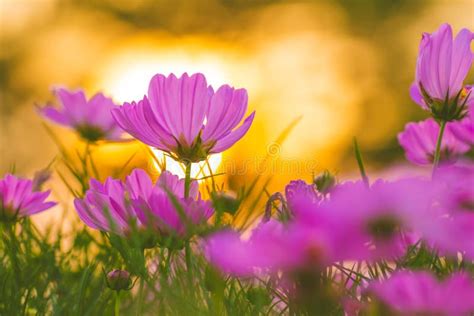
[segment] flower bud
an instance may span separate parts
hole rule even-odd
[[[120,270],[116,269],[109,272],[106,277],[107,281],[107,284],[109,288],[116,291],[125,290],[129,290],[132,282],[131,280],[130,273],[124,270]]]
[[[40,191],[44,183],[48,181],[50,178],[52,173],[51,170],[47,169],[43,169],[36,172],[35,173],[33,179],[32,186],[32,190],[36,192],[36,191]]]
[[[271,298],[266,290],[267,289],[253,287],[249,289],[246,294],[247,298],[251,304],[252,304],[261,308],[262,307],[269,305],[271,302]]]
[[[329,171],[325,170],[325,171],[316,177],[313,181],[318,191],[323,194],[327,194],[333,187],[336,183],[336,179],[335,178]]]

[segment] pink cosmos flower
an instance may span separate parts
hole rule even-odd
[[[471,146],[474,146],[474,101],[469,107],[468,113],[465,118],[460,121],[452,122],[449,127],[450,131],[456,138],[465,143]]]
[[[32,181],[28,179],[22,179],[8,173],[3,179],[0,179],[0,221],[13,221],[19,218],[26,217],[46,210],[57,204],[54,202],[45,202],[51,191],[39,192],[34,191]]]
[[[162,173],[155,185],[144,170],[136,169],[129,175],[124,184],[119,180],[108,178],[103,185],[96,180],[91,180],[90,188],[83,199],[75,199],[75,206],[79,216],[85,224],[95,229],[112,232],[125,236],[135,230],[150,230],[158,233],[162,236],[175,235],[183,237],[188,233],[187,227],[204,224],[213,213],[210,203],[200,199],[197,182],[193,181],[190,187],[190,198],[184,199],[184,181],[166,171]]]
[[[251,236],[245,241],[237,232],[226,230],[215,233],[208,238],[205,245],[205,253],[209,261],[223,271],[236,276],[248,276],[260,273],[275,275],[278,271],[297,271],[308,267],[315,269],[319,266],[325,266],[329,261],[328,246],[325,237],[316,229],[311,229],[307,226],[296,224],[290,224],[286,226],[275,220],[271,220],[262,223],[253,230]]]
[[[434,119],[430,118],[424,121],[415,123],[412,122],[407,124],[404,131],[398,134],[398,141],[405,151],[406,157],[408,160],[416,164],[424,165],[433,163],[437,140],[440,128]],[[452,133],[450,129],[452,123],[448,123],[441,142],[441,161],[448,162],[452,162],[459,156],[469,151],[469,146],[457,139]]]
[[[302,180],[294,180],[289,182],[285,188],[285,196],[286,204],[290,217],[299,217],[304,216],[304,212],[309,211],[314,211],[310,208],[306,207],[307,204],[316,204],[320,202],[324,197],[316,188],[314,184],[309,184]],[[303,205],[303,207],[299,207],[299,205]]]
[[[466,259],[474,260],[474,171],[474,165],[470,164],[463,165],[443,166],[437,171],[433,180],[436,187],[437,205],[438,215],[431,219],[430,229],[425,232],[428,241],[442,254],[448,255],[456,257],[461,253]]]
[[[315,203],[321,199],[314,185],[308,184],[302,180],[294,180],[285,186],[285,195],[286,199],[289,204],[293,204],[295,202],[299,199],[305,199],[311,202]]]
[[[205,160],[209,154],[222,152],[230,147],[245,135],[252,123],[255,112],[248,116],[239,128],[237,127],[243,118],[247,108],[247,93],[245,89],[236,89],[226,85],[221,86],[216,92],[207,83],[204,75],[198,73],[190,76],[186,73],[179,78],[172,74],[166,77],[158,73],[151,79],[148,90],[148,95],[138,102],[126,103],[120,108],[112,110],[113,115],[119,125],[130,134],[144,143],[169,153],[176,159],[194,162]]]
[[[174,236],[185,237],[192,233],[192,228],[203,224],[211,217],[214,212],[210,202],[199,199],[195,200],[191,198],[181,198],[174,200],[170,197],[170,193],[162,189],[155,188],[147,200],[140,199],[132,201],[136,213],[141,222],[148,227],[152,227],[154,230],[159,231],[162,236]]]
[[[102,139],[111,140],[118,140],[123,132],[114,120],[110,111],[116,106],[112,100],[101,93],[94,95],[91,99],[87,100],[83,90],[69,91],[62,88],[57,88],[55,93],[62,107],[60,110],[52,106],[47,106],[39,110],[40,114],[44,117],[56,123],[76,130],[81,137],[87,141],[94,142]]]
[[[462,29],[453,41],[452,27],[448,24],[443,24],[437,31],[432,34],[424,33],[420,45],[416,68],[416,72],[415,81],[410,89],[410,93],[413,100],[425,109],[430,109],[435,117],[442,120],[451,121],[459,118],[463,111],[462,107],[474,100],[474,96],[464,88],[463,82],[469,71],[473,60],[473,55],[470,44],[474,37],[473,33],[467,29]]]
[[[94,179],[91,179],[90,186],[83,199],[76,198],[74,204],[77,212],[81,220],[90,227],[95,229],[107,232],[112,232],[121,235],[126,235],[137,227],[143,226],[137,219],[130,204],[127,200],[126,191],[123,183],[119,180],[109,177],[103,184]]]
[[[332,256],[335,261],[350,260],[376,260],[381,258],[392,259],[404,254],[408,246],[419,239],[413,233],[423,232],[428,224],[426,220],[431,215],[431,205],[433,196],[432,189],[428,182],[422,180],[409,178],[391,182],[377,181],[369,188],[361,181],[344,184],[335,187],[331,193],[330,199],[324,201],[317,206],[306,205],[313,211],[306,211],[300,220],[307,225],[316,226],[325,231],[333,246]]]
[[[394,182],[376,181],[369,190],[361,181],[339,185],[332,190],[330,198],[317,203],[303,199],[294,205],[297,216],[285,224],[272,220],[260,224],[247,240],[243,240],[238,233],[231,231],[218,232],[208,239],[206,245],[207,259],[226,273],[245,276],[260,272],[275,273],[279,271],[298,271],[326,266],[334,262],[349,260],[377,260],[381,258],[392,259],[404,254],[408,246],[419,240],[421,234],[414,236],[414,232],[424,232],[429,224],[433,194],[431,186],[425,181],[414,179],[405,179]]]
[[[189,197],[185,199],[184,192],[184,179],[180,179],[176,176],[166,171],[162,173],[154,186],[146,173],[142,170],[137,169],[128,177],[126,183],[133,207],[136,214],[139,219],[145,226],[150,227],[164,236],[175,235],[183,237],[189,234],[192,227],[202,225],[211,217],[214,212],[209,201],[201,200],[197,181],[192,181],[190,185]]]
[[[401,271],[393,274],[388,280],[382,281],[375,281],[369,287],[369,291],[376,299],[380,301],[393,312],[402,315],[433,315],[456,316],[468,315],[474,311],[474,285],[471,278],[465,274],[453,274],[445,280],[440,282],[428,272],[419,272]]]

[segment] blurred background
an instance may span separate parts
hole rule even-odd
[[[357,169],[352,150],[352,138],[357,136],[370,172],[376,172],[384,164],[397,165],[405,160],[396,140],[396,135],[408,120],[419,120],[428,116],[409,99],[408,88],[413,79],[418,45],[422,31],[432,32],[443,22],[451,22],[456,32],[463,27],[474,29],[474,3],[468,0],[424,1],[402,0],[334,0],[306,1],[242,0],[0,0],[0,118],[0,170],[2,174],[14,168],[17,173],[28,175],[45,166],[57,156],[57,149],[33,106],[55,101],[51,93],[51,86],[62,85],[72,88],[83,87],[89,96],[100,90],[111,96],[119,103],[141,98],[146,91],[149,79],[156,73],[203,72],[214,87],[224,83],[248,89],[249,95],[249,110],[256,109],[257,116],[249,133],[236,145],[213,163],[215,170],[226,173],[231,189],[262,173],[270,179],[269,190],[280,190],[288,180],[296,178],[311,179],[312,174],[327,169],[343,177],[355,175]],[[148,152],[138,143],[103,144],[93,150],[104,176],[134,156],[130,167],[138,166],[153,170],[154,166]],[[59,136],[62,143],[72,151],[80,145],[73,132],[49,125]],[[290,126],[294,126],[289,133],[283,133]]]

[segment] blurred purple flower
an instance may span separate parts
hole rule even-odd
[[[54,202],[45,202],[45,200],[49,195],[51,191],[40,192],[34,191],[32,181],[28,179],[22,179],[8,173],[3,179],[0,179],[0,221],[13,221],[19,218],[26,217],[46,210],[57,204]]]
[[[222,152],[230,147],[244,136],[252,124],[255,112],[246,118],[241,126],[237,127],[243,118],[247,108],[247,93],[245,89],[235,89],[227,85],[222,85],[215,93],[212,87],[207,85],[205,77],[200,73],[189,76],[185,72],[179,79],[173,74],[166,77],[158,73],[151,79],[148,90],[148,95],[138,102],[126,103],[120,108],[112,110],[113,115],[119,125],[131,135],[143,142],[173,155],[175,159],[193,162],[204,161],[209,154]]]
[[[463,82],[469,72],[473,59],[473,55],[470,45],[474,37],[473,33],[467,29],[462,29],[453,41],[452,27],[448,24],[443,24],[437,31],[432,34],[424,33],[420,45],[416,68],[415,81],[410,89],[410,93],[413,100],[424,108],[431,110],[434,116],[438,119],[450,121],[457,119],[462,115],[462,105],[468,104],[474,100],[474,96],[463,86]]]
[[[449,128],[452,134],[461,141],[471,146],[474,146],[474,101],[469,107],[468,113],[467,113],[466,117],[459,121],[452,122],[449,126]]]
[[[125,270],[122,270],[117,269],[110,271],[106,276],[106,283],[109,288],[116,291],[129,290],[131,289],[132,284],[132,280],[129,272]]]
[[[275,220],[261,223],[253,230],[249,239],[243,240],[236,231],[226,230],[215,233],[208,238],[205,245],[205,253],[209,261],[223,271],[236,276],[248,276],[260,273],[274,274],[280,271],[295,271],[309,267],[313,269],[328,264],[328,246],[324,237],[317,229],[311,229],[307,226],[292,223],[286,226]]]
[[[56,123],[76,130],[81,137],[87,141],[93,142],[104,139],[109,140],[119,140],[123,132],[113,118],[111,112],[116,106],[112,100],[101,93],[98,93],[88,100],[82,90],[70,91],[63,88],[57,88],[55,93],[63,108],[57,109],[52,106],[47,106],[43,108],[39,109],[40,114],[44,117]]]
[[[250,275],[260,272],[275,273],[279,271],[302,271],[326,266],[334,262],[349,260],[364,260],[393,259],[404,254],[408,247],[416,243],[429,224],[430,208],[433,196],[432,188],[426,181],[415,179],[403,179],[395,182],[386,182],[378,181],[369,188],[361,181],[343,184],[334,188],[329,199],[316,203],[306,199],[299,200],[295,205],[298,216],[284,224],[274,220],[264,221],[253,231],[248,239],[243,240],[237,232],[226,230],[215,234],[208,238],[206,245],[206,254],[209,261],[225,272],[240,276]]]
[[[377,181],[369,188],[361,181],[339,185],[332,191],[330,199],[324,201],[310,211],[306,211],[305,216],[299,220],[308,225],[320,227],[331,240],[333,247],[332,255],[334,260],[376,260],[382,258],[392,259],[404,254],[407,248],[419,239],[420,235],[425,230],[426,218],[430,216],[433,193],[428,181],[408,178],[392,182]]]
[[[384,281],[375,281],[370,285],[368,290],[376,299],[380,301],[393,312],[402,315],[434,315],[457,316],[468,315],[474,311],[474,285],[471,278],[466,274],[453,274],[443,281],[439,281],[428,272],[399,271],[395,273],[388,279]]]
[[[307,201],[316,203],[321,199],[314,185],[308,184],[302,180],[294,180],[285,186],[285,196],[288,203],[291,204],[301,198],[307,200]]]
[[[413,122],[406,124],[404,131],[398,134],[398,141],[405,151],[406,157],[408,160],[414,163],[423,165],[430,164],[433,162],[440,127],[433,118],[426,119],[428,120],[415,123]],[[456,161],[457,157],[469,151],[469,146],[457,139],[452,133],[450,129],[453,123],[448,123],[442,139],[440,151],[441,155],[440,160],[446,162],[451,162]]]
[[[474,171],[474,165],[470,164],[465,165],[443,166],[437,170],[433,181],[436,187],[437,205],[438,215],[430,220],[431,229],[426,231],[427,239],[433,247],[443,254],[455,257],[459,254],[468,259],[474,260]]]
[[[317,191],[314,185],[309,184],[302,180],[294,180],[285,186],[285,196],[288,208],[292,216],[304,216],[304,212],[310,209],[305,205],[310,204],[315,204],[322,200],[323,196]],[[302,203],[303,207],[299,207]]]

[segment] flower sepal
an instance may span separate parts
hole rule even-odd
[[[438,121],[443,121],[447,122],[456,121],[462,120],[467,114],[467,102],[469,99],[471,92],[468,88],[463,88],[458,92],[454,98],[449,98],[449,90],[444,100],[439,100],[431,97],[424,88],[421,82],[419,85],[422,96],[430,111],[434,119]]]
[[[189,145],[187,147],[185,139],[178,140],[176,141],[177,145],[175,155],[170,154],[173,159],[177,161],[183,162],[196,163],[207,159],[210,151],[215,144],[215,141],[204,144],[201,139],[200,133],[190,147]]]

